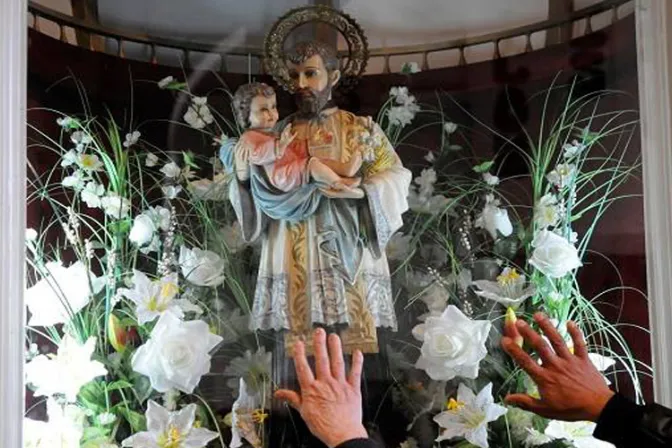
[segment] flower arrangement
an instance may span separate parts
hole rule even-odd
[[[35,128],[45,147],[56,154],[60,162],[46,173],[32,172],[30,203],[46,203],[52,210],[39,229],[26,231],[30,280],[26,295],[30,327],[25,379],[34,396],[45,400],[48,420],[25,419],[29,447],[141,447],[268,446],[264,426],[270,416],[272,353],[246,327],[251,304],[257,248],[246,245],[227,201],[228,175],[216,162],[189,152],[165,153],[143,139],[142,125],[119,125],[111,118],[101,120],[90,115],[56,117],[62,132],[58,140]],[[463,127],[445,118],[444,111],[421,106],[406,87],[393,87],[376,120],[396,148],[417,132],[440,132],[440,148],[426,152],[424,165],[412,185],[404,228],[389,241],[387,251],[398,296],[398,313],[413,325],[384,347],[394,383],[390,390],[394,407],[408,419],[408,437],[400,447],[433,446],[598,446],[589,424],[547,421],[501,403],[509,392],[535,392],[532,383],[497,348],[503,323],[541,310],[552,316],[560,330],[572,318],[590,335],[592,358],[603,372],[617,365],[631,377],[637,391],[642,366],[631,357],[617,327],[604,319],[591,300],[582,295],[577,277],[599,218],[620,195],[619,188],[639,170],[639,161],[625,162],[629,136],[637,122],[626,113],[598,111],[603,92],[575,99],[570,90],[562,113],[523,148],[518,148],[529,169],[525,186],[531,193],[531,204],[514,203],[505,187],[517,181],[494,172],[495,160],[475,160],[464,155]],[[218,146],[241,130],[210,104],[208,96],[192,96],[186,84],[169,77],[158,82],[160,89],[190,98],[182,121]],[[198,387],[203,378],[218,374],[235,399],[228,416],[219,414]],[[453,159],[470,160],[469,172],[447,175],[442,167]],[[212,373],[213,353],[224,351],[231,356],[225,368]],[[428,420],[436,432],[429,437],[418,429],[420,420]],[[581,236],[573,228],[581,219],[591,220]],[[414,128],[419,115],[434,121]]]

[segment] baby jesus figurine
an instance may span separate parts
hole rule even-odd
[[[245,157],[250,164],[263,167],[271,184],[283,192],[289,192],[309,182],[311,178],[320,185],[320,189],[328,196],[353,199],[360,199],[364,197],[364,191],[360,188],[361,178],[355,177],[362,165],[362,152],[355,152],[347,163],[328,159],[320,159],[310,155],[306,140],[296,141],[289,124],[279,136],[272,131],[279,118],[277,107],[275,89],[263,83],[251,83],[239,87],[235,93],[233,103],[237,118],[246,130],[240,138],[240,148],[246,152]]]

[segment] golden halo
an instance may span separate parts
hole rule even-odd
[[[276,21],[266,35],[264,45],[264,61],[266,73],[272,74],[277,83],[287,90],[292,91],[292,84],[284,57],[284,45],[291,32],[300,26],[308,23],[317,22],[325,23],[337,29],[344,38],[348,45],[348,52],[344,62],[339,53],[341,77],[338,87],[342,90],[354,87],[366,69],[369,57],[368,42],[363,30],[355,20],[347,14],[330,7],[317,5],[296,8],[291,10]]]

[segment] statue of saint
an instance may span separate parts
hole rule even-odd
[[[390,238],[402,225],[402,215],[407,209],[407,195],[412,176],[402,165],[395,151],[381,129],[368,117],[360,117],[338,108],[332,101],[332,91],[342,78],[336,51],[322,42],[310,41],[295,45],[283,58],[286,80],[295,97],[298,111],[271,127],[277,119],[277,111],[273,112],[275,96],[267,86],[243,87],[234,101],[241,121],[251,128],[234,144],[222,149],[222,159],[236,174],[230,185],[230,198],[246,240],[250,242],[260,240],[262,247],[250,326],[254,330],[286,331],[285,346],[289,353],[297,338],[310,343],[310,333],[315,325],[331,326],[341,333],[345,352],[361,349],[365,353],[378,353],[377,327],[397,328],[389,271],[385,248]],[[283,177],[283,172],[292,173],[293,179]],[[270,156],[259,157],[260,150]],[[293,169],[283,171],[290,163]]]

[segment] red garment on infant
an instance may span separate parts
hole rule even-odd
[[[256,130],[248,130],[241,137],[242,141],[249,150],[249,162],[254,165],[259,165],[264,167],[271,182],[275,187],[285,192],[291,191],[307,183],[309,179],[308,164],[310,157],[306,140],[293,140],[287,147],[282,155],[278,159],[276,149],[278,141],[274,134]]]

